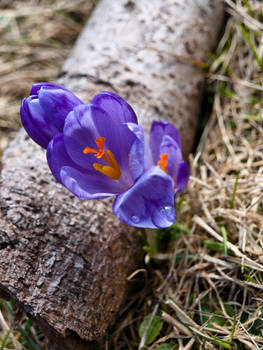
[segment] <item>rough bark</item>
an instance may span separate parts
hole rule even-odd
[[[204,77],[200,64],[205,61],[207,55],[213,48],[217,40],[223,17],[223,5],[221,0],[160,0],[144,1],[121,0],[115,1],[103,0],[97,8],[78,41],[71,55],[64,65],[60,81],[64,84],[80,94],[84,100],[89,100],[91,96],[102,90],[111,90],[119,93],[132,104],[145,128],[149,129],[152,120],[162,119],[169,120],[181,131],[184,155],[188,155],[192,149],[198,120]]]
[[[44,152],[28,138],[21,130],[4,154],[0,186],[0,290],[15,299],[49,334],[54,335],[62,342],[61,348],[81,348],[81,339],[90,340],[99,339],[113,322],[124,298],[127,285],[126,277],[138,264],[140,252],[137,230],[121,224],[111,213],[111,200],[95,201],[81,201],[75,198],[53,179],[46,164]],[[117,92],[132,104],[144,125],[148,130],[152,119],[167,119],[181,129],[185,154],[189,153],[193,144],[202,90],[203,74],[197,63],[214,47],[223,18],[223,8],[221,0],[186,0],[182,1],[166,0],[115,1],[102,0],[94,12],[63,69],[58,82],[75,92],[84,100],[89,101],[96,92],[110,90]]]

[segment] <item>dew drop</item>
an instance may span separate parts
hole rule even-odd
[[[131,217],[132,221],[136,224],[137,222],[138,224],[140,220],[139,216],[134,215],[134,216]]]
[[[174,216],[174,210],[172,206],[166,206],[162,207],[160,211],[161,211],[162,215],[165,215],[166,216],[168,220],[172,220]]]

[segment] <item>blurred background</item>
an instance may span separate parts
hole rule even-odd
[[[96,0],[6,0],[0,0],[0,154],[6,146],[13,131],[18,129],[20,125],[19,109],[22,99],[27,96],[33,83],[43,81],[54,81],[64,61],[69,54],[73,44],[96,3]]]

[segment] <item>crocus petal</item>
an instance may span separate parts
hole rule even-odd
[[[181,142],[180,135],[178,131],[173,125],[166,121],[153,121],[151,128],[150,135],[150,146],[152,151],[153,159],[153,160],[156,165],[159,159],[160,151],[160,146],[164,136],[167,135],[174,139],[180,148],[181,148]]]
[[[59,129],[53,124],[48,122],[47,116],[45,112],[41,106],[39,100],[36,96],[30,96],[27,101],[28,103],[28,109],[30,113],[31,118],[34,120],[35,124],[41,126],[41,125],[45,125],[45,130],[44,132],[51,138],[53,138],[58,132],[59,134]]]
[[[70,92],[70,91],[63,87],[53,83],[47,82],[41,82],[33,84],[30,93],[30,95],[37,95],[38,91],[43,87],[43,88],[56,89],[61,89]]]
[[[178,173],[176,179],[176,192],[183,190],[183,189],[187,184],[189,179],[190,173],[190,168],[187,162],[181,161],[178,168]]]
[[[97,132],[96,128],[91,117],[93,109],[90,105],[82,105],[77,107],[72,111],[68,115],[65,121],[64,129],[63,133],[64,133],[65,146],[67,151],[69,155],[75,163],[86,169],[90,169],[96,158],[92,155],[87,155],[82,152],[87,146],[94,149],[98,149],[95,142],[95,137],[99,136]]]
[[[72,109],[78,105],[82,104],[82,102],[79,98],[69,91],[61,87],[57,87],[53,83],[53,86],[47,85],[42,86],[38,91],[38,95],[41,107],[45,112],[46,118],[48,118],[50,124],[54,124],[61,133],[63,130],[65,119],[68,114]]]
[[[174,222],[175,218],[174,201],[174,182],[170,176],[157,167],[152,167],[145,172],[130,189],[117,197],[113,205],[113,212],[121,221],[129,225],[137,227],[158,228],[170,227]]]
[[[66,150],[64,142],[64,136],[61,132],[52,139],[48,145],[47,150],[47,158],[48,164],[54,176],[57,180],[57,181],[62,182],[60,174],[62,167],[67,166],[73,167],[76,168],[81,171],[86,171],[80,167],[75,163],[72,160],[69,156]]]
[[[130,105],[118,95],[112,92],[102,92],[98,94],[92,99],[91,103],[103,109],[117,121],[117,122],[121,123],[125,123],[129,122],[138,124],[137,123],[137,118],[135,113]]]
[[[76,196],[81,199],[97,199],[109,197],[121,193],[124,189],[118,181],[114,181],[106,177],[99,173],[98,174],[90,173],[83,173],[71,167],[63,167],[60,172],[61,180],[62,184],[71,192]]]
[[[165,135],[161,143],[160,148],[160,154],[168,154],[168,156],[167,173],[175,179],[176,179],[178,172],[179,165],[182,160],[182,155],[181,150],[177,143],[176,143],[174,139],[167,135]]]
[[[41,107],[37,105],[38,101],[35,96],[31,96],[24,99],[21,106],[20,110],[21,120],[24,127],[30,137],[38,144],[43,148],[47,148],[47,145],[57,132],[52,128],[49,127],[46,122]],[[35,111],[32,116],[31,111]]]
[[[31,96],[23,100],[20,112],[21,112],[21,120],[27,132],[32,139],[42,147],[47,148],[48,144],[55,135],[63,131],[64,122],[67,115],[74,107],[82,103],[76,96],[69,91],[55,84],[49,83],[40,83],[32,85]]]
[[[129,162],[129,167],[131,171],[133,180],[137,180],[145,170],[153,166],[153,164],[151,152],[147,138],[143,129],[140,125],[132,123],[127,123],[120,126],[126,128],[130,131],[131,135],[134,135],[134,140],[130,149],[128,158]]]
[[[130,133],[134,135],[134,140],[130,149],[128,159],[128,163],[134,182],[143,173],[144,169],[144,132],[143,128],[139,125],[134,123],[127,123],[120,126],[123,128],[127,128],[127,129]]]
[[[97,161],[96,157],[92,154],[84,154],[83,150],[87,147],[98,149],[95,140],[98,137],[104,137],[106,140],[104,145],[106,150],[110,150],[115,157],[122,171],[128,171],[128,153],[135,138],[133,134],[126,128],[122,128],[108,113],[99,107],[91,104],[89,105],[82,105],[78,106],[67,116],[64,127],[65,143],[66,148],[72,160],[84,168],[91,169],[94,162]]]
[[[49,166],[55,178],[65,186],[68,190],[81,199],[94,199],[107,197],[121,193],[124,189],[119,183],[108,178],[99,173],[95,174],[90,173],[75,164],[69,156],[65,147],[63,133],[59,134],[49,143],[47,151],[47,158]]]

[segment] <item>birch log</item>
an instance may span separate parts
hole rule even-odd
[[[4,153],[0,187],[0,290],[17,301],[29,315],[35,319],[61,349],[81,349],[82,340],[96,340],[103,336],[108,326],[113,324],[127,289],[126,277],[139,264],[140,248],[137,230],[121,224],[111,213],[111,200],[91,201],[81,201],[75,198],[53,179],[46,164],[44,151],[27,138],[21,130]],[[215,45],[223,18],[223,6],[221,0],[136,0],[101,0],[80,37],[71,55],[65,64],[57,82],[71,90],[88,102],[99,91],[110,90],[118,93],[132,104],[139,118],[148,130],[152,119],[166,119],[178,127],[182,135],[185,156],[192,150],[202,93],[203,73],[198,64]]]

